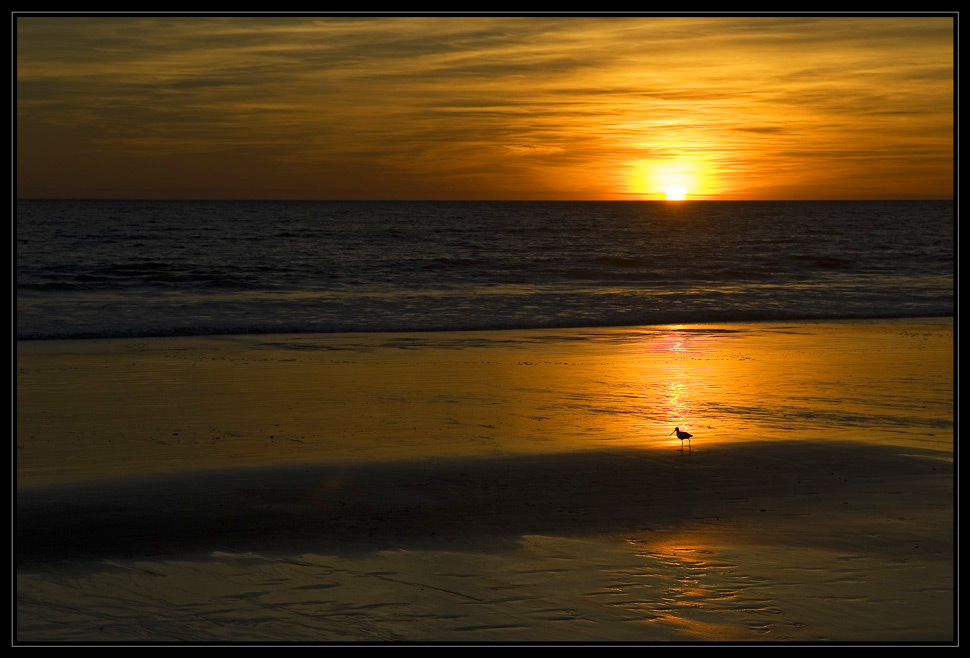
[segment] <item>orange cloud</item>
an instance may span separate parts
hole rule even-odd
[[[696,198],[949,198],[953,189],[953,17],[340,17],[67,17],[17,16],[17,139],[18,193],[22,196],[152,196],[296,198],[656,198],[642,182],[644,168],[657,172],[672,162],[694,163]]]

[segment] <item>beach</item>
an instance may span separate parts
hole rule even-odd
[[[295,334],[25,341],[17,343],[16,494],[16,641],[23,643],[766,643],[941,643],[954,641],[953,319],[931,318],[448,332]],[[670,434],[676,426],[693,434],[689,447]]]
[[[616,15],[366,13],[211,15],[16,12],[16,201],[11,209],[15,272],[12,497],[13,644],[19,646],[539,646],[931,646],[959,644],[955,269],[958,219],[953,162],[955,12],[678,14],[666,12]]]

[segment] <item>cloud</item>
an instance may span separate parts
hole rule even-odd
[[[789,129],[782,126],[739,126],[732,129],[743,132],[748,132],[760,134],[774,134],[787,132]]]
[[[457,171],[493,176],[483,190],[582,188],[600,198],[622,198],[628,191],[629,162],[666,153],[704,153],[727,176],[762,167],[766,176],[785,165],[781,160],[813,143],[814,166],[828,167],[832,160],[887,148],[909,156],[909,168],[952,152],[952,21],[944,17],[889,18],[687,17],[17,17],[17,102],[19,147],[31,160],[30,175],[17,177],[26,193],[36,172],[48,171],[51,181],[72,175],[57,162],[205,156],[206,163],[267,168],[239,179],[288,180],[320,167],[339,177],[340,162],[353,162],[356,171],[394,172],[431,193],[443,193],[451,177],[467,192],[469,183]],[[35,137],[54,127],[76,153],[48,152],[50,142]],[[309,172],[301,188],[313,189]],[[949,130],[950,144],[939,140]]]
[[[530,144],[516,144],[512,145],[504,145],[504,147],[510,154],[522,156],[547,155],[561,153],[566,149],[561,147]]]

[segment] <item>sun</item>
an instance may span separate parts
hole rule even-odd
[[[686,200],[686,187],[677,185],[678,186],[669,186],[665,188],[665,200]]]
[[[684,156],[638,160],[631,163],[630,191],[641,198],[675,201],[710,198],[714,176],[714,168],[703,156]]]

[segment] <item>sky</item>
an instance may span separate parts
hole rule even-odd
[[[954,16],[331,16],[20,16],[15,17],[16,191],[19,198],[557,200],[718,199],[952,199],[954,187]]]

